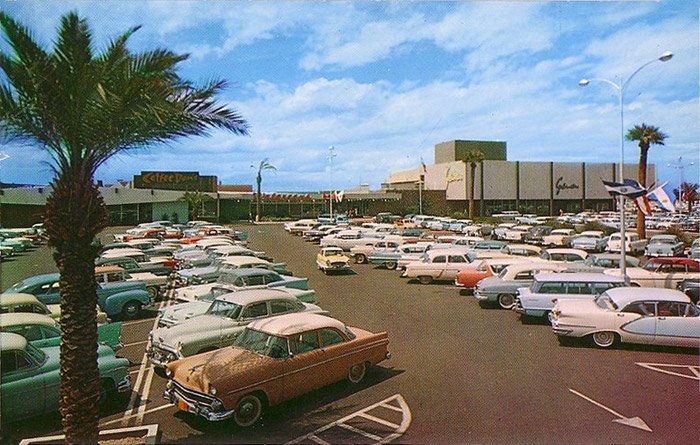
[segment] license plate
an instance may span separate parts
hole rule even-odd
[[[179,400],[178,403],[178,408],[179,410],[187,412],[188,410],[188,406],[186,402],[182,400]]]

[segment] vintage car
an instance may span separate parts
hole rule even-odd
[[[556,246],[563,247],[568,246],[571,239],[576,235],[576,231],[573,229],[561,228],[552,230],[549,234],[542,237],[542,245],[547,246]]]
[[[290,223],[285,225],[285,230],[287,230],[290,234],[295,235],[302,235],[304,231],[321,225],[318,221],[309,219],[307,220],[301,220]]]
[[[303,239],[307,241],[313,242],[317,242],[323,237],[330,234],[338,232],[347,228],[342,228],[332,224],[321,224],[319,226],[305,230],[302,234]]]
[[[60,327],[57,321],[46,315],[31,313],[2,313],[0,316],[0,331],[5,332],[12,332],[23,336],[34,346],[39,348],[60,346],[61,334]],[[98,343],[106,345],[116,351],[123,346],[121,340],[121,336],[122,322],[116,322],[98,326]]]
[[[453,246],[466,247],[472,247],[477,243],[485,240],[479,236],[456,236],[451,243]]]
[[[347,272],[351,271],[349,262],[350,260],[344,253],[342,249],[338,247],[324,247],[317,255],[316,260],[317,268],[327,274],[332,271],[342,271]]]
[[[535,274],[544,273],[553,273],[565,270],[567,266],[559,264],[543,262],[527,262],[513,264],[506,267],[496,276],[488,277],[478,282],[474,290],[474,295],[481,305],[494,305],[497,303],[499,307],[506,309],[510,309],[514,306],[518,288],[529,286],[532,282]]]
[[[603,252],[606,247],[608,239],[602,231],[597,231],[585,231],[571,239],[570,244],[572,248],[583,250],[587,252]]]
[[[238,269],[251,268],[267,269],[285,275],[292,275],[286,268],[286,263],[271,263],[263,259],[252,256],[231,256],[216,259],[210,266],[179,270],[169,277],[169,282],[171,286],[188,286],[209,283],[216,281],[221,274],[227,271]]]
[[[255,288],[276,287],[284,287],[304,290],[308,290],[308,279],[306,278],[282,275],[272,270],[253,267],[254,268],[240,268],[224,270],[215,282],[189,286],[175,290],[174,294],[174,298],[179,301],[195,301],[200,297],[210,292],[212,288],[223,285],[230,286],[239,290]]]
[[[158,327],[172,326],[188,319],[204,314],[209,308],[214,300],[219,296],[233,292],[249,290],[256,287],[237,287],[233,285],[217,283],[208,293],[200,296],[196,300],[192,301],[174,304],[160,309],[158,313]],[[273,288],[282,291],[304,303],[315,303],[315,291],[283,287]]]
[[[100,309],[105,312],[107,317],[111,318],[118,316],[127,319],[137,318],[143,309],[149,309],[153,303],[144,283],[137,281],[132,282],[98,283],[97,287],[98,303]],[[59,282],[60,277],[58,273],[33,276],[15,284],[8,289],[5,293],[30,293],[47,305],[60,303]]]
[[[502,240],[505,234],[505,232],[519,224],[516,222],[505,222],[500,224],[494,228],[491,234],[492,238],[495,239]]]
[[[459,271],[456,276],[455,281],[455,286],[466,289],[473,289],[483,279],[497,275],[509,265],[521,263],[530,263],[534,260],[522,257],[511,257],[509,258],[497,258],[481,260],[479,264],[474,268],[466,268]]]
[[[17,237],[11,238],[0,235],[0,246],[4,247],[8,247],[12,249],[14,253],[20,253],[25,251],[33,246],[33,243],[27,238],[21,237]]]
[[[199,415],[210,421],[219,421],[232,417],[237,426],[248,427],[257,422],[266,407],[274,405],[347,378],[351,383],[359,383],[365,377],[367,368],[389,358],[387,332],[375,334],[355,327],[348,327],[338,320],[315,314],[289,314],[251,323],[235,340],[233,347],[203,354],[170,363],[166,372],[170,378],[166,386],[164,397],[183,411]]]
[[[644,251],[647,244],[647,239],[640,239],[636,233],[632,233],[628,231],[624,234],[626,239],[625,246],[625,251],[634,254],[642,254]],[[617,232],[610,235],[605,249],[609,252],[621,252],[621,236],[619,232]]]
[[[171,361],[231,345],[234,339],[242,332],[246,325],[256,320],[263,319],[283,314],[304,312],[328,315],[328,313],[316,305],[302,302],[281,289],[255,289],[224,294],[214,300],[204,314],[196,316],[169,327],[157,328],[150,333],[146,353],[150,361],[154,366],[162,368]]]
[[[579,338],[590,337],[594,344],[602,348],[610,347],[619,342],[685,347],[697,349],[700,342],[700,309],[690,301],[688,297],[679,291],[670,289],[630,288],[615,288],[604,292],[594,300],[560,300],[552,311],[551,320],[553,332],[565,343],[567,338]]]
[[[662,234],[652,236],[645,248],[644,252],[645,256],[654,257],[662,256],[667,257],[672,257],[681,256],[684,252],[684,243],[675,235],[668,235]]]
[[[207,247],[201,250],[197,249],[196,252],[200,255],[189,255],[178,265],[182,268],[202,267],[211,265],[212,262],[218,258],[224,258],[234,256],[244,256],[255,257],[273,263],[273,258],[260,251],[254,251],[241,245],[219,245]]]
[[[620,267],[620,254],[602,253],[589,255],[586,259],[584,265],[592,270],[601,272],[605,269],[614,269]],[[640,263],[641,263],[639,259],[631,256],[625,256],[625,265],[629,268],[639,267]]]
[[[368,261],[368,256],[376,252],[393,250],[403,243],[403,239],[401,237],[391,236],[381,239],[376,239],[373,244],[355,246],[350,249],[350,255],[357,264],[366,264]]]
[[[689,257],[695,259],[700,259],[700,238],[696,238],[692,242],[690,250]]]
[[[386,250],[374,251],[368,254],[368,263],[383,266],[390,270],[394,270],[398,267],[403,267],[409,262],[419,260],[422,255],[428,250],[430,245],[426,243],[418,243],[414,244],[408,244],[402,245],[392,250]]]
[[[135,282],[140,282],[144,283],[152,301],[155,301],[159,296],[162,290],[166,285],[167,281],[167,277],[162,275],[158,275],[148,272],[142,272],[130,273],[118,266],[99,266],[95,268],[95,276],[97,283]]]
[[[677,288],[684,293],[690,298],[692,302],[700,306],[700,277],[685,279],[678,284]]]
[[[531,228],[523,237],[523,241],[529,244],[542,244],[542,238],[550,234],[553,229],[551,226],[542,225],[538,225]]]
[[[475,255],[479,253],[490,252],[501,253],[502,249],[507,245],[504,241],[490,240],[485,240],[483,241],[479,241],[473,245],[469,247],[467,251]]]
[[[682,280],[689,278],[696,278],[700,272],[700,261],[687,258],[661,257],[651,257],[639,267],[627,268],[626,272],[632,286],[675,289]],[[609,269],[604,272],[613,275],[620,275],[620,269]]]
[[[0,294],[0,313],[34,313],[48,316],[55,320],[60,319],[61,310],[59,304],[55,304],[47,305],[37,299],[34,295],[25,293],[11,293],[9,290],[4,293]]]
[[[529,257],[538,257],[542,254],[542,250],[540,247],[529,244],[508,244],[501,249],[501,252],[507,255]]]
[[[506,241],[517,241],[519,242],[524,240],[525,235],[529,233],[529,230],[533,227],[530,225],[516,225],[504,231],[504,232],[501,238]]]
[[[529,287],[519,288],[514,309],[517,313],[527,317],[547,317],[557,301],[567,299],[584,299],[591,300],[596,296],[611,288],[625,286],[625,280],[619,276],[613,276],[600,273],[580,272],[582,273],[562,273],[554,274],[550,273],[538,274],[534,276],[534,280]]]
[[[453,249],[431,249],[424,254],[421,260],[408,263],[404,271],[401,276],[407,278],[417,278],[421,284],[429,284],[435,281],[454,281],[459,271],[470,266],[475,268],[477,264],[472,262],[468,256]]]
[[[360,230],[346,230],[321,238],[320,247],[338,247],[345,251],[350,251],[351,248],[360,245],[373,245],[377,238],[381,238],[384,236],[380,235],[373,237],[368,236]]]
[[[37,348],[29,344],[28,340],[20,335],[8,332],[0,332],[0,355],[2,377],[0,385],[1,415],[2,423],[7,424],[56,411],[59,407],[60,365],[60,347]],[[128,372],[129,360],[115,357],[112,349],[101,344],[98,348],[98,366],[102,391],[100,399],[105,402],[111,392],[128,393],[132,390]]]
[[[156,263],[148,262],[139,262],[135,259],[131,257],[113,257],[111,258],[99,258],[95,261],[96,266],[115,266],[120,267],[130,273],[140,273],[145,272],[160,276],[163,275],[167,276],[168,274],[172,273],[176,263],[174,260],[170,262],[165,261]]]
[[[579,263],[583,264],[588,256],[588,253],[580,249],[564,248],[549,248],[542,252],[540,256],[541,259],[554,262],[571,263]]]

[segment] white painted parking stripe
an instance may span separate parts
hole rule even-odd
[[[387,404],[382,404],[378,406],[399,412],[402,412],[402,409],[393,405]]]
[[[373,435],[374,445],[386,444],[402,436],[411,424],[412,418],[410,409],[408,405],[400,394],[397,394],[328,424],[319,428],[312,432],[294,439],[285,444],[290,445],[310,440],[322,445],[326,445],[316,439],[326,442],[318,436],[322,433],[335,427],[347,429],[346,422],[354,418],[359,417],[396,429],[385,437]],[[400,426],[366,413],[378,407],[385,407],[390,405],[390,409],[399,410],[402,414],[402,418]],[[395,401],[399,404],[399,408],[389,403]],[[371,434],[364,431],[358,434],[366,435],[365,434]]]
[[[366,413],[359,413],[358,416],[374,422],[379,423],[388,427],[396,429],[401,425],[398,425],[380,418],[371,415]]]
[[[355,433],[366,437],[376,441],[381,441],[381,437],[352,426],[344,423],[339,423],[338,426]]]
[[[129,343],[122,345],[122,347],[127,347],[144,344],[148,343],[147,339],[146,341],[141,341]]]
[[[143,418],[146,408],[146,406],[150,392],[154,370],[153,364],[149,368],[141,398],[141,404],[139,407],[137,418],[137,424],[141,424],[143,422]]]
[[[145,319],[138,320],[132,321],[124,322],[123,321],[122,326],[129,326],[138,324],[146,322],[150,322],[153,320],[149,318],[147,318]]]
[[[145,411],[143,414],[148,414],[162,410],[166,408],[173,407],[175,406],[171,403],[167,403],[167,404],[156,407]],[[111,424],[119,422],[124,420],[123,418],[119,418],[114,420],[113,420],[100,424],[100,426],[108,425]],[[129,417],[134,417],[138,415],[139,414],[133,414]]]
[[[689,379],[694,380],[700,380],[700,367],[696,365],[678,364],[648,363],[636,362],[637,365],[650,370],[666,374]],[[681,372],[679,371],[686,371],[690,373]],[[666,368],[672,368],[670,369],[664,369]]]
[[[327,442],[312,434],[308,436],[308,439],[320,445],[332,445],[328,442]]]

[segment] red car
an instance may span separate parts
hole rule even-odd
[[[455,279],[455,286],[471,289],[475,288],[479,281],[488,277],[497,275],[509,265],[519,263],[527,263],[540,260],[536,258],[520,257],[509,257],[505,258],[500,258],[486,259],[480,262],[476,268],[466,268],[459,271]]]

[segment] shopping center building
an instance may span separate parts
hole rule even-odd
[[[423,207],[425,213],[447,214],[467,209],[470,191],[471,169],[466,160],[468,151],[477,150],[484,154],[484,160],[477,164],[474,179],[475,214],[486,216],[506,210],[517,210],[523,213],[534,213],[540,215],[558,215],[560,211],[569,212],[612,210],[615,204],[603,185],[602,180],[619,181],[619,165],[615,163],[564,162],[548,161],[508,161],[506,142],[453,140],[435,145],[435,161],[434,165],[417,166],[413,169],[391,173],[382,186],[384,190],[403,193],[405,200],[417,201],[420,182],[427,205]],[[624,178],[637,178],[637,163],[624,165]],[[655,166],[651,163],[647,168],[647,183],[655,183],[656,173]]]

